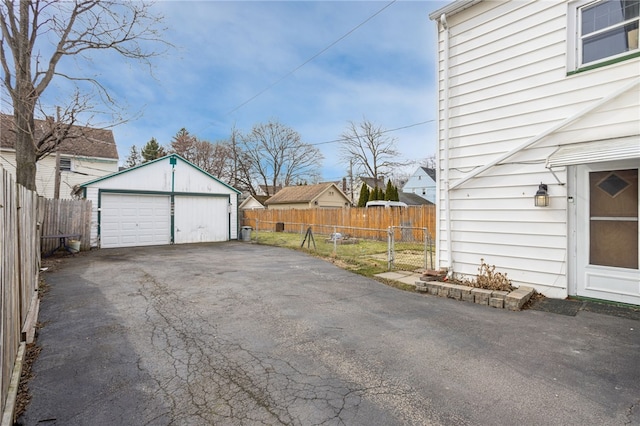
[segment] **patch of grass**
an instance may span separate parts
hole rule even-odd
[[[297,233],[273,232],[258,232],[257,237],[258,244],[270,245],[289,248],[306,252],[312,255],[317,256],[336,264],[342,268],[361,275],[369,277],[387,271],[388,267],[386,257],[387,241],[364,240],[360,239],[357,244],[338,244],[334,254],[334,243],[326,241],[327,236],[319,235],[314,235],[315,247],[312,242],[301,247],[304,236]],[[256,240],[256,233],[252,232],[252,238]]]

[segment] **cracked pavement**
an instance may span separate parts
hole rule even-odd
[[[572,318],[538,311],[511,312],[398,290],[340,269],[329,263],[297,251],[237,242],[222,243],[102,250],[79,254],[44,275],[50,288],[41,302],[39,344],[43,349],[33,368],[32,401],[18,423],[25,425],[372,425],[583,424],[615,425],[640,423],[640,322],[586,312]]]

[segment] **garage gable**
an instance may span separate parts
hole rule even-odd
[[[176,154],[170,155],[90,181],[83,183],[81,188],[96,187],[102,189],[127,189],[139,191],[157,191],[166,192],[170,191],[181,192],[220,193],[229,194],[240,194],[240,192]]]

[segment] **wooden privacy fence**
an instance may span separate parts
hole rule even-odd
[[[32,341],[35,330],[35,319],[37,315],[38,297],[37,289],[39,277],[40,257],[40,236],[37,224],[41,219],[41,211],[36,193],[16,184],[9,173],[0,167],[0,312],[0,406],[3,410],[3,425],[13,413],[12,407],[8,409],[8,397],[16,390],[11,382],[12,377],[19,379],[20,354],[24,354],[25,341]]]
[[[90,200],[65,200],[41,199],[43,204],[43,218],[41,222],[42,235],[77,234],[81,234],[81,250],[88,250],[90,246],[91,218],[92,205]],[[42,253],[47,253],[57,247],[59,243],[59,239],[42,239],[41,249]]]
[[[338,226],[346,228],[380,230],[400,226],[414,228],[427,228],[431,238],[435,240],[435,215],[436,211],[434,205],[383,208],[382,207],[329,209],[329,208],[273,210],[269,209],[257,210],[243,210],[242,226],[251,226],[255,229],[259,225],[260,229],[265,229],[265,224],[274,224],[283,223],[286,231],[288,231],[286,224],[305,224],[326,227]],[[368,238],[368,235],[352,235],[357,237]]]

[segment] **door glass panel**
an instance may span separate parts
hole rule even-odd
[[[638,169],[594,172],[589,174],[590,186],[590,264],[623,268],[638,269]]]

